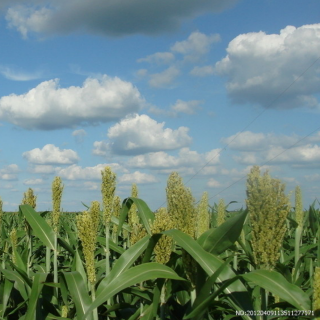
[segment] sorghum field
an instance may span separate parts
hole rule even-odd
[[[271,177],[268,172],[262,173],[256,165],[248,175],[246,208],[232,213],[222,199],[211,207],[208,203],[208,196],[205,192],[199,202],[195,201],[190,190],[184,186],[181,177],[175,172],[169,176],[167,186],[167,207],[154,212],[149,209],[147,200],[139,199],[136,185],[132,186],[132,195],[123,201],[116,195],[116,176],[108,166],[102,172],[101,201],[94,201],[81,213],[62,213],[60,207],[63,194],[63,183],[58,176],[52,182],[52,212],[36,212],[36,197],[31,188],[25,193],[18,212],[8,213],[2,211],[2,200],[0,203],[0,319],[19,319],[23,320],[62,319],[92,320],[103,319],[207,319],[314,319],[320,309],[320,286],[319,203],[314,203],[307,210],[303,209],[301,191],[298,186],[291,197],[295,197],[295,205],[292,209],[283,183]]]

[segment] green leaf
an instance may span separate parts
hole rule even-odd
[[[111,249],[111,250],[121,254],[124,253],[125,250],[121,247],[116,244],[109,238],[109,249]],[[106,242],[106,238],[104,237],[97,237],[97,239],[98,243],[102,245],[103,246],[105,246]]]
[[[38,301],[38,298],[40,294],[47,276],[47,274],[45,273],[39,273],[35,274],[31,291],[28,304],[27,312],[25,316],[25,320],[34,320],[36,317],[36,309]]]
[[[215,229],[211,229],[202,234],[197,241],[206,251],[219,255],[220,254],[232,246],[237,240],[241,234],[242,228],[248,212],[246,209],[245,211],[241,212],[230,218],[225,222]]]
[[[299,310],[311,310],[310,299],[308,295],[297,286],[288,282],[281,274],[275,271],[261,270],[257,270],[243,275],[242,276],[245,280],[250,281],[279,297],[289,303],[295,307]]]
[[[79,272],[75,271],[73,272],[63,272],[65,279],[67,283],[70,294],[76,307],[77,315],[77,319],[83,318],[84,314],[86,314],[86,320],[92,320],[92,313],[87,312],[87,311],[92,303],[91,299],[87,291],[87,287],[84,282],[84,280]],[[94,309],[92,307],[91,311]]]
[[[31,206],[26,204],[27,205],[21,205],[19,206],[19,210],[25,217],[32,229],[33,229],[34,235],[38,237],[43,243],[51,249],[54,250],[54,240],[55,234],[53,230],[45,220],[45,219],[40,216]]]
[[[12,288],[13,288],[13,282],[5,278],[3,291],[2,296],[2,316],[4,319],[4,315],[6,310],[7,304],[9,300]]]
[[[179,245],[185,250],[193,257],[209,276],[213,275],[216,270],[225,262],[218,257],[206,251],[193,239],[189,236],[178,230],[172,230],[166,231],[162,233],[172,236],[175,241]],[[239,279],[236,281],[231,283],[224,291],[225,293],[230,295],[235,304],[234,307],[240,310],[252,310],[252,306],[251,304],[249,295],[246,288]],[[235,277],[237,276],[227,264],[220,273],[217,278],[217,282],[221,284],[225,281]]]
[[[124,199],[120,213],[119,222],[118,235],[121,229],[129,210],[133,203],[137,206],[138,214],[141,220],[149,235],[151,235],[150,221],[153,222],[154,218],[154,214],[150,209],[146,203],[141,199],[131,197]]]
[[[25,284],[25,282],[23,278],[17,271],[7,270],[0,268],[1,271],[5,277],[6,278],[12,281],[15,281],[17,285],[17,288],[24,300],[28,300],[28,296]]]
[[[114,279],[118,277],[119,275],[130,267],[143,252],[147,247],[149,242],[150,236],[146,236],[135,244],[125,251],[115,263],[111,271],[100,283],[97,289],[96,295],[97,294],[98,296],[102,290]]]
[[[120,274],[117,278],[115,278],[107,285],[100,289],[99,294],[97,293],[95,301],[91,305],[87,311],[85,315],[89,314],[93,309],[97,308],[104,303],[109,299],[122,290],[133,285],[149,280],[159,278],[172,279],[185,281],[186,280],[180,277],[170,268],[166,266],[162,265],[158,263],[146,263],[129,269]],[[85,316],[80,319],[84,320]]]

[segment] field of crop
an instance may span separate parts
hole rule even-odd
[[[63,194],[63,183],[57,176],[52,183],[52,212],[36,212],[36,197],[31,188],[26,192],[18,212],[7,213],[2,211],[2,200],[0,200],[0,319],[10,320],[75,319],[79,320],[118,319],[162,319],[315,319],[320,311],[320,221],[318,203],[314,202],[307,210],[303,209],[301,191],[298,186],[295,191],[295,205],[292,209],[283,182],[271,177],[268,172],[261,174],[259,167],[253,167],[247,178],[246,210],[230,211],[222,199],[211,207],[208,203],[208,196],[205,192],[199,202],[195,201],[190,190],[184,186],[181,177],[175,172],[169,176],[167,186],[167,206],[152,213],[145,200],[139,199],[137,185],[132,186],[132,195],[123,201],[116,195],[116,176],[108,166],[102,173],[101,202],[93,201],[83,212],[65,213],[59,211]]]

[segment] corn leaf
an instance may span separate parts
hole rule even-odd
[[[111,271],[100,283],[97,289],[97,290],[96,294],[99,295],[104,288],[114,279],[118,277],[119,275],[130,267],[143,252],[147,247],[149,242],[150,236],[146,236],[131,247],[123,253],[120,257],[115,263]]]
[[[25,316],[25,320],[32,320],[36,318],[36,309],[39,295],[40,295],[42,289],[47,276],[47,274],[45,273],[39,273],[35,274],[31,291],[29,299],[27,312]]]
[[[189,236],[178,230],[173,230],[166,231],[162,233],[172,236],[175,241],[179,245],[185,250],[193,257],[209,276],[213,275],[225,261],[216,256],[206,251],[193,239]],[[235,304],[236,309],[238,306],[238,310],[252,310],[252,305],[250,301],[250,297],[245,286],[244,286],[240,280],[231,283],[224,291],[225,293],[230,295]],[[220,273],[217,278],[217,282],[221,284],[226,281],[232,278],[236,277],[236,275],[232,269],[227,264]]]
[[[102,288],[99,286],[100,290],[98,294],[98,290],[97,292],[96,298],[89,308],[86,312],[85,316],[91,312],[94,309],[98,307],[104,303],[109,299],[122,290],[133,285],[149,280],[159,278],[172,279],[185,281],[186,280],[180,277],[170,268],[166,266],[162,265],[158,263],[146,263],[129,269],[120,274],[117,278],[115,278],[107,285]],[[86,318],[85,317],[79,318],[83,320]]]
[[[297,286],[288,282],[281,274],[275,271],[263,270],[258,270],[242,275],[245,280],[250,281],[263,288],[278,296],[295,307],[299,310],[311,310],[310,299],[308,295]]]
[[[45,220],[45,219],[40,216],[31,206],[26,204],[27,205],[21,205],[19,206],[19,210],[25,217],[29,224],[33,230],[35,236],[39,238],[43,243],[44,244],[51,249],[54,250],[54,238],[55,234],[53,230]]]
[[[86,313],[89,308],[92,302],[90,297],[87,291],[87,287],[84,282],[84,280],[79,272],[76,271],[72,272],[63,272],[65,279],[67,283],[70,294],[76,307],[77,315],[77,319],[80,319],[86,314],[86,320],[92,320],[92,313]],[[90,310],[92,311],[94,309],[94,308]]]
[[[243,225],[247,215],[247,210],[244,211],[235,215],[234,217],[230,218],[218,227],[214,229],[211,229],[202,234],[197,241],[206,251],[219,255],[220,254],[232,246],[236,242],[240,235],[242,230]]]
[[[154,215],[153,213],[145,202],[141,199],[131,197],[124,199],[120,213],[119,222],[118,235],[121,229],[129,210],[133,203],[137,206],[138,214],[141,220],[149,235],[151,235],[150,221],[152,222],[154,219]]]
[[[17,286],[17,288],[24,300],[28,300],[28,296],[26,288],[24,279],[23,278],[17,271],[7,270],[0,268],[0,270],[6,278],[12,281],[15,281]]]

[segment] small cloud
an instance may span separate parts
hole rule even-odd
[[[74,136],[77,143],[83,143],[84,141],[84,139],[87,134],[85,130],[83,129],[78,129],[80,130],[76,130],[72,132],[72,136]]]
[[[206,66],[201,66],[203,67],[195,66],[190,72],[190,74],[194,76],[201,77],[209,76],[214,74],[215,72],[214,66],[208,65]]]
[[[172,66],[167,69],[159,73],[154,74],[150,75],[149,85],[156,88],[165,87],[171,84],[173,84],[172,83],[180,73],[180,72],[178,68],[174,66]]]
[[[26,185],[39,185],[44,183],[44,180],[42,179],[26,179],[28,180],[24,180],[23,184]]]
[[[207,183],[207,187],[213,188],[217,188],[221,187],[221,183],[216,180],[212,178],[210,178]]]
[[[142,62],[154,63],[159,64],[168,64],[172,62],[175,58],[173,53],[169,52],[157,52],[157,53],[150,55],[146,56],[148,57],[138,59],[137,62],[141,63]]]
[[[197,61],[200,57],[209,52],[211,44],[220,41],[220,37],[219,34],[206,35],[198,31],[191,33],[187,40],[176,42],[171,48],[172,51],[184,55],[184,61]]]
[[[28,81],[38,79],[42,77],[43,75],[43,73],[38,71],[39,72],[33,72],[33,73],[15,70],[15,69],[5,66],[1,66],[0,64],[0,72],[3,76],[9,80],[18,81]]]
[[[140,171],[135,171],[135,172],[130,174],[130,173],[122,175],[119,179],[119,182],[122,183],[130,184],[133,183],[141,184],[156,183],[157,181],[157,179],[152,175],[144,173],[138,172]]]
[[[78,162],[79,158],[76,152],[70,149],[64,149],[62,150],[52,144],[46,144],[42,149],[36,148],[32,150],[23,153],[23,157],[29,162],[33,164],[43,164],[41,165],[50,164],[70,164]]]

